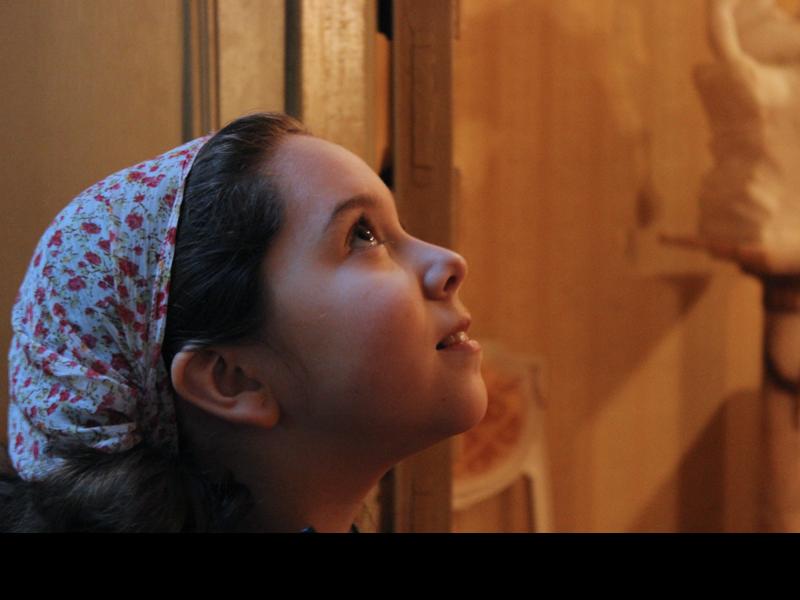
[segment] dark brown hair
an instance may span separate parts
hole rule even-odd
[[[166,329],[162,352],[167,372],[176,353],[188,346],[198,348],[250,340],[264,331],[264,290],[260,289],[259,267],[271,243],[282,226],[284,208],[266,168],[274,149],[287,135],[307,133],[301,123],[281,113],[258,113],[239,118],[218,131],[199,151],[185,184],[171,275]],[[182,442],[180,457],[174,457],[143,443],[125,452],[109,454],[72,443],[56,445],[54,451],[66,459],[63,467],[41,481],[23,481],[7,463],[0,477],[0,531],[119,531],[123,532],[172,531],[224,531],[233,529],[252,506],[249,491],[229,475],[214,480],[195,460],[190,449]]]

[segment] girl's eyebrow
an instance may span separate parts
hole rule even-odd
[[[333,224],[350,211],[365,207],[369,207],[375,209],[379,206],[380,202],[377,198],[369,194],[358,194],[354,196],[338,202],[331,214],[329,219],[323,231],[323,235]]]

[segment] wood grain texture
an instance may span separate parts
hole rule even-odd
[[[452,89],[452,0],[422,3],[411,0],[396,0],[394,4],[393,27],[393,99],[395,197],[399,213],[411,234],[428,242],[449,247],[453,244]],[[394,469],[394,532],[449,532],[451,525],[451,440],[446,440],[404,461]]]
[[[220,120],[222,125],[244,114],[262,111],[284,111],[284,0],[224,0],[218,3],[220,88],[219,92]]]
[[[454,50],[455,161],[460,173],[456,248],[471,264],[462,297],[474,316],[473,334],[500,339],[519,352],[545,356],[549,369],[549,411],[548,421],[556,529],[564,531],[710,531],[754,529],[758,479],[752,444],[759,444],[761,320],[758,285],[730,266],[711,260],[703,270],[675,267],[644,272],[631,247],[641,230],[661,218],[691,230],[696,226],[696,198],[701,176],[710,164],[707,123],[690,77],[693,65],[711,59],[706,39],[704,1],[644,2],[637,0],[460,0],[460,34]],[[487,507],[464,518],[470,527],[493,530],[524,525],[496,520]]]
[[[370,165],[375,165],[374,129],[375,122],[373,113],[376,93],[374,48],[376,25],[375,4],[366,0],[344,0],[333,3],[322,0],[299,0],[300,36],[299,116],[314,134],[339,144],[358,155]]]
[[[453,214],[452,133],[452,2],[448,0],[432,3],[420,3],[407,0],[395,3],[393,48],[394,118],[394,134],[395,196],[398,207],[413,235],[435,244],[451,246],[454,240]]]

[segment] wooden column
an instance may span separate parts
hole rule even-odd
[[[183,0],[183,29],[184,37],[182,135],[184,142],[219,128],[220,124],[219,114],[218,23],[218,6],[216,0]]]
[[[376,2],[368,0],[340,0],[333,2],[322,0],[288,0],[286,6],[287,29],[286,66],[286,111],[304,122],[313,134],[341,145],[362,158],[370,165],[375,165],[374,135],[375,63],[374,50],[376,26]]]
[[[455,31],[456,3],[452,0],[437,0],[433,2],[418,2],[411,0],[395,0],[393,8],[394,164],[394,191],[399,213],[413,235],[434,244],[452,247],[454,240],[453,149],[452,96],[451,76],[452,66],[452,41]],[[402,462],[393,470],[393,530],[397,532],[449,532],[451,527],[451,440],[446,440]]]

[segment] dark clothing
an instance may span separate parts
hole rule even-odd
[[[300,533],[318,533],[314,528],[313,526],[309,526],[303,529],[302,529]],[[355,524],[356,523],[353,523],[349,532],[350,533],[361,533]]]

